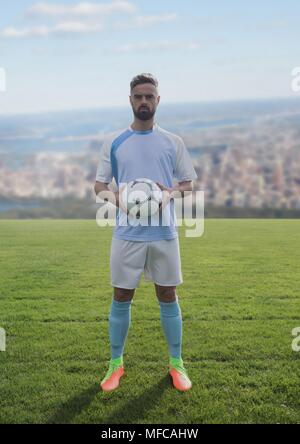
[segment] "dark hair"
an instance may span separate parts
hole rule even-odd
[[[136,86],[141,84],[150,83],[154,85],[156,87],[158,87],[158,82],[155,76],[154,76],[150,73],[143,73],[138,75],[133,78],[130,84],[130,88],[131,90]]]

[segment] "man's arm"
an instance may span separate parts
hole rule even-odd
[[[174,186],[172,187],[172,191],[174,194],[174,197],[183,197],[183,192],[185,196],[190,195],[193,190],[193,181],[189,180],[190,181],[186,181],[180,182]],[[177,196],[175,196],[175,194],[177,194]],[[176,193],[177,191],[179,193]]]
[[[163,185],[157,182],[157,184],[163,192],[162,206],[161,209],[165,208],[168,203],[169,203],[171,199],[178,198],[183,198],[191,194],[193,190],[193,183],[190,179],[189,181],[185,181],[179,182],[172,187],[173,188],[166,187]]]
[[[100,192],[106,192],[104,193],[103,194],[104,198],[106,201],[111,203],[117,207],[119,207],[119,191],[115,192],[110,189],[109,187],[109,183],[99,182],[101,181],[96,181],[94,187],[95,194],[98,196]]]
[[[190,181],[186,181],[180,182],[172,187],[173,188],[166,187],[163,185],[157,182],[157,184],[160,188],[163,191],[167,192],[169,195],[169,197],[179,198],[185,196],[190,195],[193,190],[193,183],[190,179]]]

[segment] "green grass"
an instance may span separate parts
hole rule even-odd
[[[184,284],[177,288],[183,316],[183,357],[193,383],[192,391],[180,393],[173,389],[167,374],[168,353],[159,318],[159,308],[152,284],[142,280],[134,298],[132,309],[132,323],[125,350],[126,375],[117,391],[107,394],[99,391],[98,386],[106,371],[109,358],[108,317],[112,294],[109,272],[111,228],[99,228],[94,221],[53,221],[49,220],[21,221],[0,221],[0,326],[7,331],[7,352],[0,352],[0,423],[265,423],[300,423],[300,397],[299,374],[300,354],[292,351],[292,329],[300,325],[299,301],[300,277],[300,221],[296,220],[210,219],[205,222],[205,234],[199,238],[185,238],[182,226],[180,241]]]

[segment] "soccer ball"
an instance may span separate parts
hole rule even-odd
[[[156,183],[149,179],[145,178],[139,178],[128,183],[124,188],[121,195],[122,205],[123,209],[127,212],[128,210],[128,216],[136,219],[140,219],[147,218],[154,215],[158,212],[160,207],[162,203],[162,192]]]

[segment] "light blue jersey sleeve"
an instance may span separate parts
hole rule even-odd
[[[176,137],[176,163],[175,167],[174,174],[175,179],[179,182],[188,181],[197,179],[197,175],[193,166],[191,158],[185,145],[183,141],[180,137]]]
[[[110,157],[111,142],[109,138],[105,139],[101,147],[98,166],[97,171],[96,177],[96,181],[107,183],[110,183],[112,179],[112,171]]]
[[[105,183],[109,183],[113,180],[113,175],[111,159],[111,152],[113,141],[124,131],[119,131],[108,134],[104,139],[100,150],[99,159],[96,176],[96,181]]]

